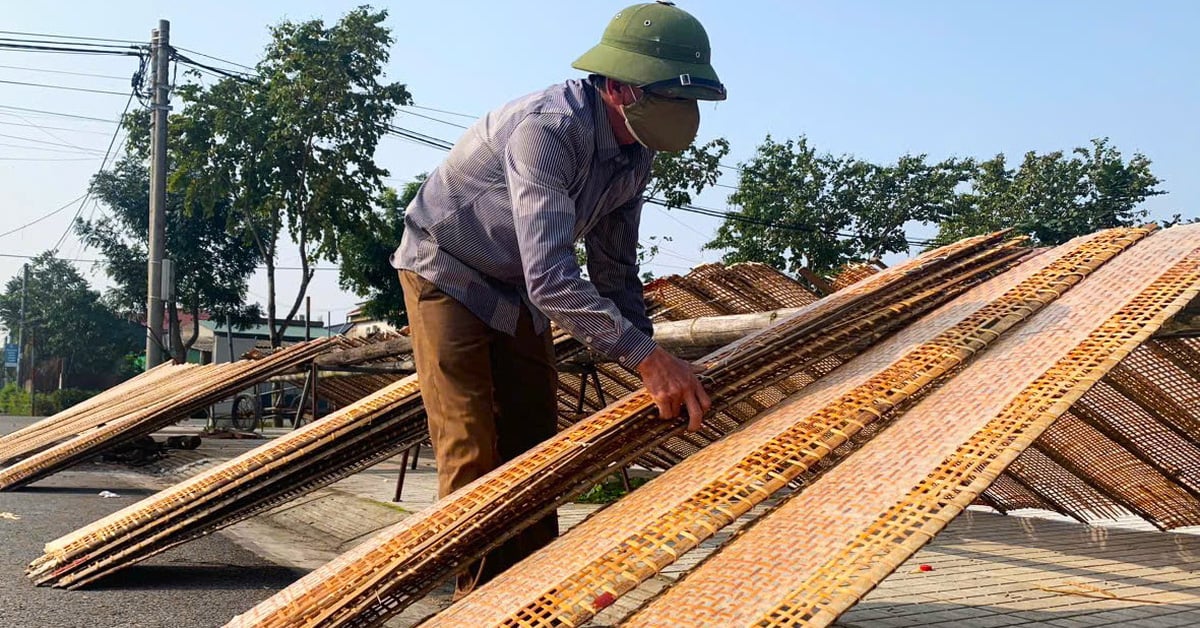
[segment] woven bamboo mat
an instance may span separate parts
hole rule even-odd
[[[415,379],[388,386],[389,377],[326,378],[319,388],[320,395],[345,398],[347,407],[322,421],[258,448],[229,463],[213,469],[47,545],[46,554],[30,565],[30,576],[40,584],[77,587],[187,541],[324,486],[425,439],[424,416]],[[692,283],[711,287],[717,281],[733,282],[733,277],[774,275],[778,280],[769,287],[743,291],[756,296],[740,304],[725,303],[736,312],[759,303],[773,308],[794,303],[789,300],[799,285],[760,265],[738,265],[731,270],[721,267],[701,268]],[[590,386],[586,395],[606,405],[603,392],[615,382],[630,392],[641,384],[625,370],[614,365],[607,372],[606,387]],[[583,348],[565,335],[556,340],[556,351],[564,355]],[[664,457],[666,450],[642,455],[666,467],[679,460]],[[704,436],[697,434],[679,440],[694,450],[708,443]],[[739,415],[729,415],[719,429],[735,429]],[[342,349],[363,346],[371,341],[347,340],[339,343]],[[776,385],[763,390],[779,389],[777,402],[787,391]],[[570,382],[572,375],[564,372],[563,381]]]
[[[530,626],[575,625],[593,615],[597,609],[651,575],[792,480],[824,460],[866,426],[939,382],[973,353],[983,350],[1004,329],[1013,326],[1145,234],[1139,230],[1116,230],[1084,238],[1036,258],[975,289],[859,357],[746,428],[708,447],[616,504],[600,512],[545,549],[432,620],[429,626],[492,625]]]
[[[846,265],[837,272],[830,282],[830,286],[835,290],[841,290],[854,284],[861,280],[878,273],[881,270],[876,266],[869,263],[856,263]]]
[[[123,404],[101,406],[98,411],[107,415],[119,409],[118,414],[100,426],[80,433],[26,458],[0,471],[0,491],[20,487],[94,456],[108,448],[150,433],[253,384],[279,371],[293,368],[330,348],[336,341],[332,339],[318,339],[281,350],[261,359],[191,367],[150,387],[151,392],[134,408],[126,410]],[[64,427],[64,436],[70,436],[74,427]]]
[[[77,587],[115,569],[138,561],[330,483],[396,453],[399,447],[410,446],[415,438],[423,438],[424,423],[416,377],[410,376],[366,397],[359,402],[305,426],[47,544],[46,554],[30,565],[30,574],[37,582]],[[408,425],[408,441],[396,437]],[[331,465],[321,465],[323,457],[331,459]],[[368,449],[363,454],[362,440]]]
[[[197,366],[168,364],[160,365],[74,406],[0,438],[0,463],[26,457],[65,439],[82,433],[128,414],[155,397],[159,386],[168,379],[177,377]]]
[[[1156,234],[1107,265],[1010,334],[843,463],[763,519],[629,621],[629,626],[762,626],[827,625],[924,544],[997,476],[1010,461],[1102,376],[1200,291],[1200,228],[1178,228]],[[1200,523],[1200,502],[1182,503],[1178,495],[1158,494],[1146,496],[1163,502],[1157,507],[1173,511],[1175,524]],[[1061,432],[1055,447],[1088,447],[1098,436],[1081,428],[1078,419],[1065,419],[1076,425]],[[1121,466],[1122,460],[1093,460],[1097,466]]]
[[[232,622],[230,626],[377,625],[415,599],[458,565],[506,538],[547,507],[551,508],[603,473],[625,455],[638,455],[639,448],[678,429],[649,415],[650,403],[644,392],[622,400],[418,514],[368,540]],[[735,396],[719,396],[719,403],[737,405],[761,391],[801,376],[807,360],[825,361],[823,351],[855,353],[858,344],[955,296],[981,279],[1007,268],[1025,252],[1007,245],[991,248],[1002,234],[962,242],[893,268],[798,313],[794,318],[730,346],[706,360],[715,383]],[[889,294],[894,300],[873,301]]]
[[[1164,529],[1180,525],[1178,508],[1200,498],[1200,353],[1192,349],[1193,338],[1155,339],[1144,343],[1088,390],[1062,419],[1054,424],[1017,459],[999,482],[981,494],[982,502],[1004,512],[1025,507],[1044,507],[1085,522],[1120,516],[1137,515]],[[1015,484],[1026,488],[1024,494],[1012,491]],[[1033,495],[1041,504],[1029,504],[1028,495]],[[1077,442],[1087,443],[1084,447],[1072,446]]]

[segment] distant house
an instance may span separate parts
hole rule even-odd
[[[270,349],[270,334],[266,319],[260,319],[246,328],[235,327],[231,330],[222,323],[210,320],[201,320],[200,325],[200,335],[188,354],[188,361],[201,364],[210,363],[222,363],[231,361],[231,354],[234,361],[253,349]],[[306,340],[306,329],[303,319],[293,320],[292,325],[285,329],[282,335],[283,346],[286,346]],[[308,323],[307,338],[317,338],[338,335],[333,329],[326,328],[323,321],[313,320]],[[191,332],[185,328],[184,335]]]
[[[396,327],[387,322],[371,318],[363,313],[361,304],[347,314],[347,322],[342,326],[349,326],[342,334],[350,338],[364,338],[374,336],[383,333],[393,333],[399,331]]]

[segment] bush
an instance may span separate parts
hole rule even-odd
[[[617,501],[627,493],[622,480],[619,475],[607,479],[596,485],[583,494],[573,499],[577,503],[606,504]],[[636,476],[630,478],[630,486],[635,489],[646,483],[650,479]]]
[[[34,398],[35,402],[34,412],[30,412],[29,395],[14,384],[9,384],[0,390],[0,413],[12,415],[25,415],[48,416],[62,411],[95,395],[97,391],[74,389],[61,389],[46,393],[37,393]]]
[[[0,413],[12,415],[29,415],[30,411],[28,394],[24,391],[18,388],[15,383],[10,383],[0,389]]]

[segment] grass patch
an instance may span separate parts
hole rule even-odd
[[[373,503],[387,508],[404,514],[412,514],[412,511],[392,502],[387,502],[378,500],[370,499]]]
[[[606,504],[614,502],[627,494],[620,475],[615,475],[607,478],[572,501],[576,503],[599,504]],[[630,477],[630,486],[635,489],[647,483],[650,479],[642,477]]]

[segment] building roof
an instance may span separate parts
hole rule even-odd
[[[233,326],[233,337],[270,338],[269,326],[263,321],[243,327]],[[303,321],[293,321],[292,325],[286,328],[281,335],[286,341],[301,341],[305,339],[306,332]],[[309,335],[313,338],[336,335],[325,327],[323,322],[319,320],[314,320],[310,322]],[[214,334],[227,335],[229,328],[222,323],[210,320],[200,323],[213,330]]]

